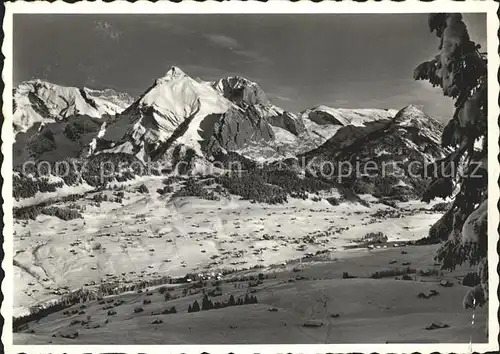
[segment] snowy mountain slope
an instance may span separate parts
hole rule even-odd
[[[277,113],[267,118],[272,126],[275,137],[272,141],[268,142],[263,146],[252,145],[239,150],[240,153],[248,157],[260,160],[265,159],[270,159],[287,158],[305,153],[318,147],[324,143],[336,133],[341,127],[350,125],[357,126],[362,126],[367,122],[381,119],[392,118],[397,111],[393,110],[367,109],[336,109],[325,106],[319,106],[313,109],[308,109],[297,115],[279,109],[274,109]]]
[[[131,153],[141,152],[146,153],[154,151],[175,134],[177,144],[185,144],[201,155],[201,149],[199,143],[201,139],[199,134],[201,121],[210,114],[220,114],[225,112],[234,105],[223,97],[208,84],[196,81],[188,76],[180,69],[176,67],[172,67],[165,76],[160,78],[135,102],[107,126],[101,140],[105,142],[107,152],[119,151]]]
[[[302,114],[302,118],[306,118],[320,125],[336,124],[344,126],[347,125],[353,125],[357,126],[362,125],[366,122],[393,117],[397,112],[397,110],[367,109],[356,109],[332,108],[324,105],[320,105],[312,109],[304,111]]]
[[[174,148],[182,145],[181,152],[192,150],[197,157],[210,156],[220,150],[237,150],[253,143],[260,144],[274,139],[271,120],[296,133],[303,131],[303,126],[293,121],[296,117],[275,106],[269,104],[264,92],[255,83],[243,78],[227,78],[211,83],[193,79],[174,66],[165,76],[159,79],[130,107],[108,125],[100,140],[104,148],[99,151],[110,152],[119,151],[134,154],[142,159],[148,156],[156,159],[162,156],[171,158]],[[92,147],[89,152],[93,153]]]
[[[440,145],[439,137],[442,130],[442,125],[429,117],[419,109],[410,105],[399,111],[394,118],[377,120],[372,122],[367,122],[363,125],[349,125],[341,127],[336,133],[321,146],[302,155],[308,161],[312,161],[313,170],[319,171],[326,166],[332,166],[327,172],[336,178],[341,178],[343,184],[359,193],[377,194],[385,196],[402,193],[407,196],[418,196],[425,188],[427,181],[420,173],[425,165],[443,156],[443,149]],[[350,173],[340,165],[344,162],[350,162]],[[368,163],[371,172],[367,173]]]
[[[394,117],[398,110],[391,109],[387,110],[377,109],[355,109],[333,108],[323,105],[321,105],[314,108],[303,111],[300,115],[308,131],[311,138],[319,146],[334,135],[340,127],[349,125],[358,126],[362,126],[367,122]]]
[[[394,142],[398,141],[406,144],[411,148],[422,152],[426,151],[422,156],[431,161],[435,156],[440,156],[442,152],[439,137],[443,127],[439,122],[431,118],[412,104],[400,110],[393,119],[383,119],[365,123],[365,125],[350,125],[340,128],[335,135],[321,146],[306,155],[312,155],[324,152],[332,156],[340,153],[343,155],[366,148],[366,143],[378,142],[383,143],[388,143],[387,139]],[[394,146],[388,148],[393,151],[402,148],[395,143]],[[369,151],[374,155],[377,155],[378,149]],[[394,138],[399,138],[394,141]]]
[[[127,93],[119,92],[109,88],[100,90],[85,87],[84,90],[87,95],[91,97],[95,100],[104,102],[108,102],[117,106],[122,107],[120,111],[117,111],[117,113],[120,113],[134,102],[134,98]]]
[[[412,127],[417,130],[419,135],[423,136],[431,140],[436,144],[441,144],[441,131],[444,129],[443,124],[429,116],[417,107],[413,105],[408,105],[399,112],[398,113],[395,118],[398,122],[399,126],[404,127]]]
[[[333,108],[323,105],[311,109],[307,109],[299,114],[294,114],[272,104],[268,99],[265,93],[257,83],[242,77],[226,77],[211,84],[212,86],[227,98],[236,104],[241,107],[252,106],[273,126],[284,129],[293,134],[299,136],[304,133],[314,140],[317,138],[321,141],[318,146],[329,138],[337,131],[340,126],[351,125],[362,125],[366,122],[394,117],[398,110],[391,109],[387,110],[379,109],[355,109]]]
[[[36,123],[51,123],[57,121],[66,119],[71,116],[76,115],[86,115],[90,117],[99,118],[105,115],[114,115],[121,112],[130,105],[132,99],[127,93],[120,93],[110,89],[104,90],[94,90],[85,88],[81,89],[74,87],[67,87],[54,84],[40,80],[31,80],[19,84],[14,90],[13,96],[14,100],[14,109],[13,120],[15,133],[21,132],[25,132]]]
[[[272,126],[274,134],[274,139],[256,144],[250,144],[236,151],[249,158],[257,160],[288,158],[305,153],[320,146],[333,136],[342,126],[362,126],[366,123],[382,119],[393,118],[397,111],[393,110],[371,109],[337,109],[325,106],[319,106],[315,108],[306,110],[297,115],[285,111],[275,106],[269,105],[267,112],[274,112],[270,114],[266,114],[267,120]]]

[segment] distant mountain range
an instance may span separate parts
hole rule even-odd
[[[172,67],[163,77],[159,78],[135,100],[127,94],[111,90],[65,87],[38,80],[23,82],[14,91],[14,107],[13,122],[16,135],[14,147],[14,165],[19,166],[26,161],[57,161],[69,158],[83,159],[105,154],[125,154],[144,162],[150,160],[171,164],[186,158],[193,170],[196,164],[208,164],[227,154],[236,155],[252,161],[269,162],[286,159],[302,158],[316,161],[312,165],[317,167],[320,161],[337,161],[374,158],[388,160],[410,159],[429,162],[442,155],[439,136],[443,127],[414,106],[408,106],[399,111],[391,109],[337,109],[322,105],[296,113],[287,111],[272,104],[258,84],[242,77],[226,77],[211,83],[193,79],[177,67]],[[393,183],[402,186],[416,182],[403,178]]]
[[[133,102],[133,98],[128,94],[115,91],[111,89],[101,90],[95,90],[87,88],[66,87],[39,80],[30,80],[20,84],[15,88],[13,93],[14,101],[14,112],[13,121],[15,133],[21,132],[25,132],[34,125],[38,123],[51,123],[67,119],[75,115],[85,115],[95,118],[100,118],[106,115],[114,115],[121,112]]]

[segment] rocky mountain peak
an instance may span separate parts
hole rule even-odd
[[[187,77],[188,77],[188,75],[178,67],[174,66],[172,66],[165,74],[165,75],[157,79],[155,83],[158,85],[167,83],[173,80],[181,79]]]
[[[418,130],[419,134],[424,135],[431,139],[435,142],[439,144],[440,140],[440,132],[442,131],[443,127],[442,123],[433,118],[432,118],[422,111],[422,109],[415,105],[411,104],[403,108],[395,115],[394,119],[397,124],[402,127],[406,127],[413,128]]]
[[[223,96],[239,106],[254,105],[260,104],[264,106],[270,104],[265,93],[257,83],[240,76],[232,76],[230,77],[223,78],[213,83],[212,87],[223,95]]]

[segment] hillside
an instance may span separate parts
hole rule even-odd
[[[342,127],[329,139],[323,144],[317,148],[299,156],[309,162],[312,170],[337,180],[344,186],[353,190],[358,193],[366,193],[378,196],[394,196],[398,198],[414,198],[420,196],[430,180],[421,174],[424,166],[442,157],[444,151],[440,145],[439,135],[442,130],[441,124],[430,117],[414,106],[407,106],[401,110],[392,118],[366,122],[362,125],[347,125]]]
[[[14,333],[14,343],[19,344],[105,344],[112,340],[119,344],[213,344],[378,343],[469,343],[481,343],[487,340],[484,329],[487,318],[486,308],[477,308],[475,315],[477,325],[471,327],[471,313],[456,306],[467,287],[457,283],[470,268],[462,267],[454,272],[445,274],[444,278],[455,286],[445,287],[439,286],[440,276],[433,273],[429,275],[413,274],[405,281],[400,276],[372,279],[371,274],[382,269],[395,272],[401,268],[400,263],[409,262],[415,271],[424,271],[437,268],[428,262],[435,250],[433,246],[406,246],[404,255],[399,248],[378,251],[367,254],[360,253],[348,258],[306,262],[300,267],[295,263],[268,271],[261,269],[230,274],[222,279],[151,287],[80,303],[50,314]],[[208,303],[219,307],[188,313],[189,309],[196,300],[202,307],[204,290],[208,295]],[[428,299],[419,298],[417,294],[437,291],[438,295]],[[343,271],[360,277],[356,279],[342,279]],[[430,330],[432,323],[447,327]],[[251,296],[257,300],[254,304],[244,302]],[[229,306],[231,296],[235,304]],[[396,259],[397,264],[388,265]],[[360,341],[360,332],[365,333]]]

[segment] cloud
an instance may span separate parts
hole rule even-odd
[[[96,21],[95,23],[95,27],[97,31],[103,34],[107,37],[114,41],[120,40],[119,39],[122,33],[114,29],[114,28],[109,22],[103,21]]]
[[[259,53],[257,51],[249,50],[241,45],[236,39],[226,35],[218,34],[206,34],[205,36],[208,40],[212,44],[229,50],[235,54],[248,60],[248,62],[255,63],[264,63],[271,64],[272,61]]]
[[[239,42],[235,39],[231,37],[225,35],[217,34],[208,34],[204,36],[211,42],[216,45],[226,48],[231,49],[231,50],[240,47],[240,46]]]

